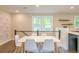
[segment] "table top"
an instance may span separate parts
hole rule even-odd
[[[60,42],[60,40],[54,36],[26,36],[22,37],[19,41],[22,42],[24,42],[28,39],[33,39],[37,42],[43,42],[47,39],[51,39],[55,42]]]

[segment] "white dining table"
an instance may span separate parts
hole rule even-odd
[[[54,41],[55,47],[55,52],[59,51],[58,50],[59,45],[60,47],[60,40],[54,36],[26,36],[22,37],[19,41],[19,42],[24,43],[25,43],[27,39],[31,40],[29,39],[34,39],[35,41],[35,42],[39,43],[43,42],[47,39],[52,39]]]
[[[31,40],[29,39],[34,39],[36,43],[37,42],[43,42],[47,39],[51,39],[55,42],[60,42],[60,40],[54,36],[26,36],[22,37],[19,41],[20,42],[24,42],[28,39]]]

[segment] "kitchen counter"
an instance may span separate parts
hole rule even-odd
[[[72,34],[72,40],[75,36],[78,40],[77,41],[77,48],[78,46],[77,51],[79,54],[79,31],[72,31],[68,33],[71,34]]]
[[[69,34],[79,35],[79,31],[70,31]]]

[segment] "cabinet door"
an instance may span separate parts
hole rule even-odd
[[[78,46],[77,44],[78,50],[77,48],[79,54],[79,35],[78,37],[78,41],[77,39]]]

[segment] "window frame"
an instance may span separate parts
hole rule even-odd
[[[34,15],[33,17],[32,15],[32,31],[34,31],[34,25],[33,21],[34,23],[33,19],[35,16],[39,16],[41,17],[41,31],[47,31],[43,29],[46,29],[45,28],[44,24],[43,25],[44,20],[43,20],[45,16],[51,16],[51,30],[49,31],[53,31],[53,27],[54,29],[53,25],[54,23],[53,16],[49,15],[46,15],[42,16],[38,15]],[[44,27],[44,28],[43,28],[43,27]]]
[[[79,27],[76,26],[76,17],[79,17],[79,16],[74,16],[74,27],[75,29],[79,29]]]

